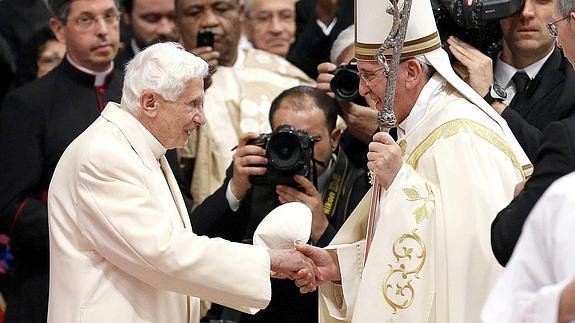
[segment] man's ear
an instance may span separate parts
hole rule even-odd
[[[332,144],[331,151],[334,152],[335,152],[339,145],[340,139],[341,139],[342,131],[340,128],[335,127],[332,131],[330,135],[331,139],[331,146]]]
[[[156,95],[152,92],[145,91],[140,97],[140,105],[142,109],[142,113],[148,116],[149,117],[155,117],[158,111],[158,99]]]
[[[49,25],[53,33],[58,41],[64,44],[66,44],[64,34],[64,24],[58,19],[53,17],[49,19]]]
[[[405,64],[405,74],[406,72],[405,85],[407,90],[413,90],[418,86],[421,81],[421,79],[426,77],[424,74],[420,64],[416,59],[409,59]]]

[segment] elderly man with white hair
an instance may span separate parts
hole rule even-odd
[[[98,119],[67,148],[57,166],[49,189],[48,206],[50,237],[50,289],[48,322],[120,322],[124,323],[157,322],[183,323],[199,322],[199,303],[197,297],[252,313],[267,306],[271,296],[270,270],[280,273],[294,271],[309,265],[308,261],[295,250],[267,250],[263,248],[195,235],[177,185],[164,156],[166,149],[185,146],[191,130],[205,123],[203,111],[204,79],[208,73],[208,64],[173,42],[149,46],[127,65],[121,104],[109,103]]]

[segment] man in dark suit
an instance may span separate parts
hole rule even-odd
[[[46,322],[48,294],[48,271],[49,265],[47,209],[46,202],[48,186],[58,160],[69,143],[96,119],[107,101],[121,99],[122,74],[114,71],[112,62],[117,50],[119,36],[118,25],[119,20],[117,4],[114,0],[53,0],[47,2],[53,16],[50,20],[50,25],[58,40],[66,44],[67,55],[61,64],[44,77],[7,94],[0,112],[0,144],[6,153],[0,154],[0,231],[10,236],[10,244],[16,259],[10,293],[7,297],[6,323],[19,322],[33,323]]]
[[[527,182],[524,188],[508,206],[498,214],[492,225],[491,233],[492,249],[497,259],[502,265],[506,265],[514,249],[522,230],[525,221],[532,208],[547,188],[558,178],[575,170],[575,116],[551,124],[543,132],[541,148],[535,161],[535,172]],[[557,39],[558,46],[564,49],[565,55],[571,64],[575,64],[575,43],[572,38],[575,28],[572,21],[574,13],[570,11],[572,7],[566,5],[564,1],[559,1],[557,7],[569,12],[563,13],[557,11],[554,15],[554,23],[549,24],[549,29]],[[566,14],[570,14],[561,20]]]
[[[333,43],[341,31],[354,23],[354,0],[300,0],[296,2],[296,40],[292,45],[288,53],[287,59],[303,71],[311,78],[317,78],[318,74],[317,67],[321,63],[330,61],[330,52]]]
[[[174,19],[175,15],[175,2],[172,0],[161,1],[153,0],[123,0],[121,5],[122,19],[125,24],[130,30],[132,37],[115,59],[116,65],[121,68],[138,53],[143,49],[155,43],[169,41],[178,41],[178,34]]]
[[[532,209],[546,189],[557,179],[575,170],[575,116],[563,120],[551,123],[543,132],[540,149],[534,164],[534,172],[530,179],[526,182],[524,188],[506,208],[499,212],[492,224],[491,233],[491,240],[493,252],[501,265],[506,266],[522,231],[523,225]]]
[[[335,127],[337,112],[334,101],[322,91],[311,87],[299,86],[284,91],[272,102],[270,110],[270,122],[273,130],[284,124],[292,125],[296,129],[305,131],[315,140],[314,149],[317,171],[317,187],[307,178],[296,175],[295,180],[300,189],[284,185],[251,185],[250,176],[265,174],[266,168],[260,166],[268,162],[265,149],[247,142],[258,138],[258,134],[248,133],[241,136],[240,143],[233,157],[233,164],[223,185],[194,210],[191,216],[194,232],[211,236],[220,236],[235,241],[250,243],[256,227],[269,211],[279,205],[287,202],[298,201],[307,205],[312,211],[313,216],[311,234],[311,242],[320,247],[327,246],[339,229],[370,187],[364,168],[356,168],[338,148],[341,131]],[[259,312],[254,316],[243,315],[240,322],[272,322],[276,323],[289,322],[317,322],[317,294],[301,295],[293,283],[286,280],[272,280],[272,300],[268,308]]]
[[[535,160],[541,138],[541,132],[551,122],[563,119],[571,115],[575,110],[575,97],[571,92],[575,85],[575,72],[561,51],[555,47],[555,41],[548,32],[546,26],[553,14],[553,1],[526,0],[521,10],[513,15],[500,21],[503,38],[501,51],[492,69],[492,60],[475,48],[454,37],[448,39],[449,48],[454,56],[459,62],[454,64],[454,68],[478,93],[484,97],[507,122],[520,144],[531,160]],[[506,91],[498,94],[497,88]]]

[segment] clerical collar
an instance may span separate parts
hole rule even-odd
[[[94,76],[94,87],[102,86],[106,83],[106,79],[109,74],[113,71],[114,65],[113,61],[111,62],[109,67],[106,71],[102,72],[96,72],[86,68],[82,66],[76,62],[68,55],[66,55],[66,58],[71,65],[75,68],[87,74]]]
[[[322,174],[318,176],[318,191],[319,191],[321,195],[325,189],[329,179],[332,173],[337,160],[337,155],[332,153],[332,156],[330,160],[328,165]]]
[[[420,93],[418,98],[414,106],[409,114],[402,123],[397,126],[398,142],[413,130],[421,120],[427,111],[429,106],[433,105],[443,91],[446,81],[439,73],[434,73],[433,75],[424,86]]]
[[[540,70],[547,60],[552,54],[554,50],[554,46],[548,54],[541,59],[526,67],[522,69],[518,69],[504,62],[501,58],[501,52],[498,56],[495,67],[494,72],[494,77],[495,83],[500,85],[507,90],[507,88],[515,84],[512,84],[512,78],[516,72],[521,71],[525,71],[531,79],[534,79]]]

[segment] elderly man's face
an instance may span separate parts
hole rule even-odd
[[[571,64],[571,65],[575,67],[575,23],[574,19],[575,17],[575,13],[571,13],[569,18],[562,21],[555,23],[558,30],[557,45],[562,48],[565,55]],[[554,15],[553,14],[552,21],[557,21],[564,18],[556,8]]]
[[[186,84],[185,88],[178,98],[174,101],[168,101],[161,96],[157,95],[158,108],[154,120],[150,125],[151,131],[156,137],[167,149],[180,148],[185,146],[192,130],[205,123],[205,118],[203,110],[203,102],[204,92],[202,79],[191,79]]]
[[[305,131],[314,138],[314,158],[323,162],[326,166],[316,165],[319,176],[325,171],[325,167],[329,164],[332,154],[338,146],[341,132],[337,128],[330,132],[327,125],[326,117],[323,111],[316,107],[314,101],[308,97],[304,98],[288,98],[281,102],[280,107],[275,111],[272,121],[272,129],[276,130],[281,125],[292,125],[295,129]],[[304,109],[298,108],[297,106],[305,104],[307,107]],[[302,100],[295,104],[294,100]]]
[[[540,57],[549,52],[553,46],[553,39],[547,31],[546,25],[552,17],[553,11],[553,0],[525,0],[524,5],[520,12],[500,21],[501,29],[504,41],[504,55],[509,48],[511,56]]]
[[[358,60],[358,70],[360,74],[360,82],[359,89],[361,94],[375,103],[375,106],[378,111],[383,109],[383,102],[385,95],[387,84],[387,79],[384,75],[382,65],[375,61],[364,61]],[[401,61],[397,70],[397,77],[395,93],[392,108],[397,120],[398,124],[402,122],[410,113],[416,98],[419,94],[410,93],[406,86],[406,79],[408,71],[406,68],[408,62],[415,61],[415,59]]]
[[[88,69],[99,72],[108,69],[117,52],[119,41],[119,18],[117,9],[114,0],[76,0],[71,2],[71,5],[67,20],[63,22],[51,17],[50,24],[52,29],[58,40],[66,44],[66,51],[73,61]]]
[[[164,0],[134,0],[132,12],[126,13],[123,15],[127,24],[130,25],[136,41],[141,48],[146,47],[155,43],[167,41],[178,41],[178,35],[174,19],[175,13],[175,5],[174,1]]]
[[[217,62],[223,66],[233,66],[237,57],[237,50],[240,34],[240,25],[243,8],[239,6],[238,0],[175,0],[178,1],[176,16],[177,23],[180,31],[182,41],[186,49],[190,50],[197,47],[197,33],[201,30],[211,30],[214,34],[214,49],[220,53],[220,57]]]
[[[267,51],[271,53],[286,57],[290,46],[295,40],[295,0],[251,0],[251,8],[245,8],[249,10],[246,14],[246,19],[244,23],[246,37],[251,41],[255,48]]]

